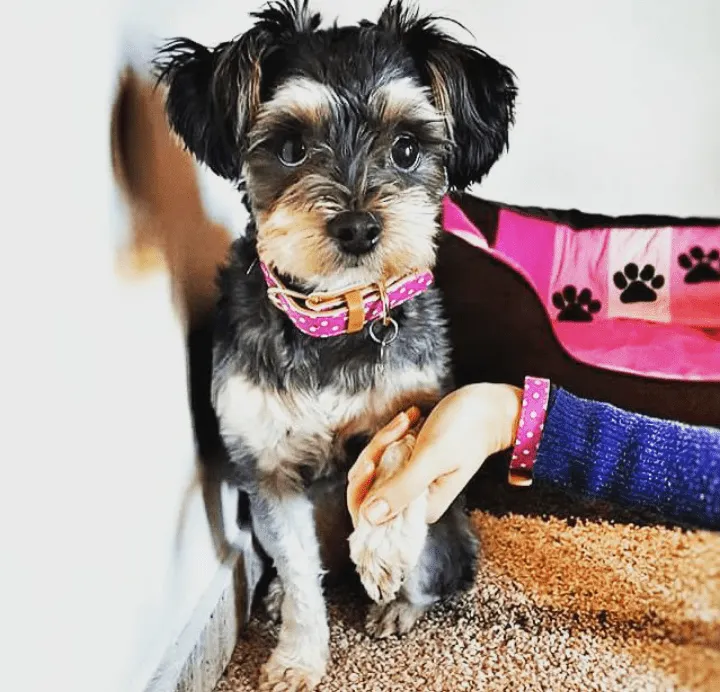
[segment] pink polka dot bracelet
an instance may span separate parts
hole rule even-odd
[[[514,486],[526,487],[532,485],[534,465],[537,457],[546,418],[550,389],[550,382],[546,379],[534,377],[526,377],[525,381],[521,411],[517,432],[509,467],[508,482]]]

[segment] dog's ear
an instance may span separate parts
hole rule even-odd
[[[259,52],[252,51],[257,37],[247,34],[234,42],[227,42],[210,49],[189,39],[180,38],[169,42],[161,49],[155,61],[159,81],[167,85],[166,110],[170,125],[191,153],[220,176],[233,180],[239,178],[241,162],[241,141],[252,112],[259,104],[260,73]]]
[[[462,189],[481,180],[508,146],[509,129],[513,123],[516,92],[515,76],[512,71],[475,46],[463,44],[438,28],[438,17],[420,17],[415,9],[407,8],[401,0],[395,0],[386,7],[378,22],[378,28],[395,34],[411,54],[425,85],[431,88],[436,107],[445,115],[453,146],[447,163],[448,177],[451,188]]]
[[[299,32],[313,31],[320,25],[320,15],[309,13],[308,0],[280,0],[268,3],[265,9],[250,15],[258,21],[249,31],[234,40],[209,48],[187,38],[180,38],[169,41],[160,49],[154,63],[158,82],[167,85],[166,108],[170,125],[193,155],[220,176],[234,181],[240,178],[246,143],[246,135],[260,106],[262,96],[270,76],[265,68],[269,58],[277,55],[284,42]]]

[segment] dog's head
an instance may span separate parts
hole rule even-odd
[[[388,5],[377,22],[361,22],[358,26],[320,29],[320,15],[309,12],[307,0],[280,0],[253,15],[257,23],[243,36],[210,49],[184,38],[168,43],[157,60],[161,78],[166,84],[169,122],[190,151],[218,174],[246,188],[256,224],[259,255],[281,273],[325,291],[351,283],[368,283],[433,266],[442,196],[450,188],[461,189],[482,178],[505,149],[512,119],[515,90],[513,72],[474,46],[464,45],[441,30],[434,18],[422,17],[398,0]]]

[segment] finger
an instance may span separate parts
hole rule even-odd
[[[419,421],[421,417],[421,409],[417,406],[412,406],[404,412],[408,415],[409,423],[410,428],[415,425]]]
[[[373,524],[381,524],[391,519],[406,508],[413,501],[419,497],[435,479],[437,465],[433,463],[433,454],[423,454],[415,457],[394,475],[377,487],[373,487],[362,505],[361,510],[368,521]]]
[[[402,438],[420,417],[420,410],[414,406],[409,409],[400,413],[376,433],[355,462],[348,473],[348,480],[352,478],[369,464],[376,466],[385,450],[392,443]]]
[[[348,484],[346,495],[347,506],[353,522],[353,527],[357,527],[359,513],[360,507],[368,492],[373,482],[375,475],[375,466],[369,463],[358,472]]]
[[[365,498],[374,478],[375,469],[387,447],[394,442],[402,438],[419,419],[421,411],[416,407],[412,407],[406,411],[402,412],[376,434],[360,455],[348,474],[348,486],[346,494],[348,509],[352,517],[354,526],[356,527],[359,508]]]

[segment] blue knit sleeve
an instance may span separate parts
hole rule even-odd
[[[534,478],[585,498],[606,500],[628,508],[652,510],[670,520],[708,529],[720,529],[720,428],[696,427],[627,412],[608,404],[582,399],[553,386],[543,434],[534,468]]]

